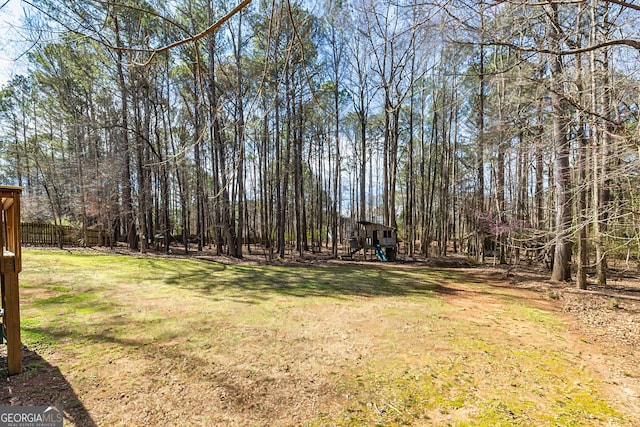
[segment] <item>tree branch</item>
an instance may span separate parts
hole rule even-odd
[[[110,1],[98,0],[93,0],[97,3],[108,7],[134,10],[142,13],[147,14],[160,19],[167,22],[183,31],[191,37],[192,36],[187,28],[175,21],[166,17],[159,13],[149,9],[146,9],[131,5],[116,3]]]
[[[137,64],[145,66],[149,64],[157,54],[161,53],[190,42],[195,42],[213,33],[235,15],[251,3],[253,0],[244,0],[232,10],[220,19],[201,32],[193,36],[177,41],[156,49],[125,48],[126,50],[138,52],[144,52],[151,53],[151,55],[145,63]]]
[[[626,1],[620,0],[604,0],[605,2],[612,3],[628,8],[633,9],[637,11],[640,11],[640,5],[634,4]]]
[[[589,52],[603,48],[613,46],[625,46],[633,48],[640,52],[640,40],[630,39],[617,39],[613,40],[609,40],[596,44],[579,48],[576,48],[564,50],[556,50],[544,48],[532,47],[524,47],[512,43],[499,41],[490,41],[481,43],[486,46],[503,46],[525,52],[530,52],[564,56],[572,55]]]
[[[167,51],[184,44],[197,41],[216,31],[230,19],[253,1],[251,0],[244,0],[228,13],[217,21],[199,33],[166,45],[159,48],[140,48],[132,47],[114,46],[105,40],[96,38],[82,33],[71,28],[58,20],[50,13],[28,0],[23,1],[43,13],[56,22],[60,23],[70,32],[84,36],[96,41],[106,46],[111,49],[124,51],[150,54],[150,56],[144,63],[134,63],[138,65],[146,66],[153,60],[156,55]],[[104,0],[96,0],[97,3],[110,7],[117,8],[125,8],[135,10],[146,13],[170,23],[186,33],[190,34],[185,27],[153,11],[132,6],[119,4]]]

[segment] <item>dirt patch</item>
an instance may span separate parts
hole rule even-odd
[[[568,330],[572,336],[570,350],[581,358],[594,370],[606,378],[610,392],[618,396],[634,414],[636,419],[640,420],[640,354],[636,351],[640,346],[640,281],[636,276],[620,273],[611,275],[606,286],[590,284],[586,291],[578,290],[573,282],[559,283],[550,281],[548,272],[536,267],[487,266],[474,269],[475,274],[483,276],[489,281],[495,281],[494,286],[520,290],[533,302],[546,310],[563,314],[567,320]]]
[[[478,273],[498,279],[515,288],[535,291],[539,299],[556,302],[552,305],[571,315],[580,321],[581,329],[591,337],[605,343],[614,343],[636,347],[640,346],[640,280],[634,276],[620,273],[611,275],[606,286],[589,284],[586,291],[577,289],[574,282],[558,283],[548,281],[549,273],[536,268],[526,267],[485,267],[476,269]]]
[[[57,366],[53,365],[49,360],[55,360],[55,356],[44,351],[35,351],[23,346],[23,364],[25,371],[22,375],[7,377],[5,372],[0,372],[0,403],[12,406],[31,406],[54,405],[64,408],[65,418],[74,425],[90,427],[97,426],[71,385]],[[0,366],[6,366],[6,346],[0,346]]]

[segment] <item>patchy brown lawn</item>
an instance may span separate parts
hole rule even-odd
[[[25,374],[1,379],[0,404],[25,405],[64,405],[68,425],[84,426],[225,425],[470,425],[596,425],[633,426],[640,417],[640,357],[633,352],[637,343],[638,307],[625,300],[571,292],[565,286],[551,285],[533,271],[508,271],[497,268],[435,268],[422,263],[389,264],[316,261],[263,266],[258,258],[240,262],[98,254],[89,252],[25,251],[24,271],[21,275]]]

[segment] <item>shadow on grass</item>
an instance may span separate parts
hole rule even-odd
[[[7,376],[7,365],[6,352],[0,352],[0,401],[0,405],[7,406],[61,406],[64,411],[65,419],[77,426],[88,427],[93,427],[97,425],[70,384],[58,368],[52,365],[34,350],[23,347],[23,374]]]
[[[451,280],[470,282],[469,278],[461,273],[450,271],[431,269],[417,270],[398,270],[390,267],[370,266],[247,266],[240,265],[228,266],[208,261],[192,261],[182,269],[169,272],[165,271],[164,283],[214,296],[217,293],[238,291],[237,295],[252,300],[265,300],[275,295],[299,297],[319,297],[342,298],[357,296],[362,297],[408,296],[429,297],[437,293],[450,293],[454,291],[445,287],[441,284]],[[163,269],[167,267],[151,263],[153,268]]]
[[[59,276],[67,278],[63,285],[78,291],[71,295],[53,295],[36,304],[48,305],[90,303],[95,298],[87,298],[86,294],[98,291],[117,292],[118,283],[143,283],[147,285],[166,285],[199,293],[211,298],[231,299],[249,303],[259,303],[278,296],[303,297],[320,297],[341,299],[353,297],[432,297],[439,292],[452,293],[442,288],[450,283],[475,284],[475,278],[466,272],[442,268],[390,265],[372,264],[290,265],[271,265],[223,264],[212,260],[200,259],[136,258],[109,255],[73,256],[63,254],[58,261],[61,266]],[[68,263],[81,265],[65,274]],[[46,280],[50,272],[43,272],[45,279],[36,275],[35,280]],[[35,258],[42,255],[36,252],[31,254]]]
[[[152,372],[142,371],[130,374],[145,377],[148,381],[157,382],[158,387],[166,387],[164,377],[187,373],[189,377],[197,373],[200,377],[199,381],[208,381],[211,390],[215,390],[227,399],[229,405],[234,405],[236,411],[247,411],[244,401],[264,398],[263,390],[256,388],[256,384],[265,381],[270,384],[270,379],[265,380],[255,379],[247,383],[244,375],[238,380],[237,372],[222,370],[219,365],[205,359],[177,344],[168,345],[166,341],[148,337],[130,338],[118,336],[118,329],[124,325],[133,330],[141,330],[149,326],[149,322],[120,319],[107,320],[99,323],[105,327],[98,329],[95,324],[89,324],[89,331],[78,333],[68,328],[35,327],[28,329],[30,333],[38,335],[47,334],[55,341],[62,342],[69,338],[81,341],[83,346],[91,346],[96,345],[100,348],[120,349],[113,354],[105,352],[98,363],[109,363],[122,358],[146,361],[152,361]],[[63,379],[57,387],[51,387],[55,390],[68,390],[72,394],[61,400],[53,400],[53,402],[64,406],[66,417],[78,426],[96,427],[95,423],[58,369],[53,368],[56,372],[45,376]],[[30,387],[28,381],[22,394],[33,404],[47,405],[46,397],[39,397],[37,385]],[[118,398],[124,391],[131,390],[131,383],[136,378],[131,376],[122,390],[113,385],[102,391],[112,398]],[[194,324],[184,329],[193,330],[198,325]],[[37,376],[43,375],[42,368],[38,368]],[[0,405],[5,399],[0,392]],[[215,330],[215,325],[211,325],[211,330]],[[149,407],[152,412],[158,409]],[[48,369],[50,365],[42,363]],[[46,382],[40,379],[39,384]],[[182,332],[179,337],[185,337]]]
[[[477,295],[492,295],[514,301],[519,301],[520,297],[498,291],[505,286],[496,282],[496,278],[479,276],[475,273],[447,268],[417,267],[406,268],[396,265],[368,265],[278,266],[272,265],[264,266],[226,265],[206,260],[190,260],[190,264],[179,270],[172,270],[171,274],[165,274],[163,283],[201,293],[213,298],[231,299],[237,298],[237,302],[252,303],[259,303],[275,296],[316,297],[343,299],[354,297],[433,297],[440,296],[462,298],[473,298]],[[151,268],[166,269],[164,265],[153,265]]]

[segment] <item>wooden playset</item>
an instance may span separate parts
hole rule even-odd
[[[396,229],[385,225],[366,221],[358,221],[356,229],[351,231],[351,236],[347,242],[346,248],[348,248],[348,252],[341,257],[344,259],[352,259],[357,252],[364,251],[365,260],[370,250],[381,261],[385,262],[395,260],[397,252],[398,242],[397,233]]]

